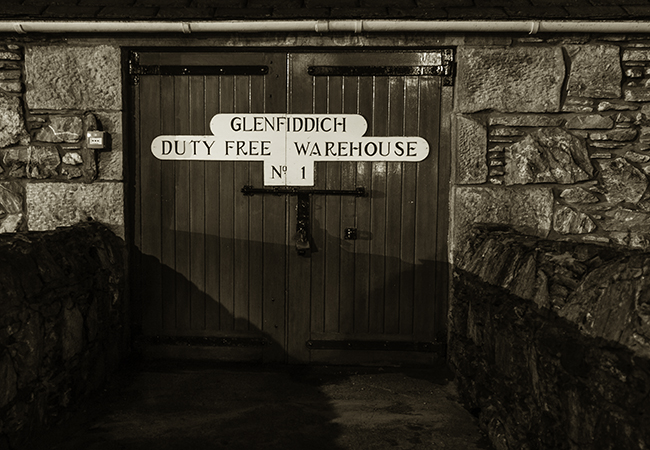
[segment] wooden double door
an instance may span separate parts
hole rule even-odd
[[[153,348],[174,348],[175,355],[308,363],[434,363],[444,351],[448,286],[447,253],[449,178],[449,113],[453,94],[443,73],[452,53],[448,49],[423,52],[266,52],[145,51],[132,53],[131,71],[134,150],[130,175],[133,188],[133,294],[142,326],[143,341]],[[421,162],[356,161],[315,162],[314,186],[295,188],[305,195],[242,194],[242,186],[263,187],[263,162],[236,161],[162,161],[151,155],[151,142],[158,135],[210,135],[210,119],[218,113],[361,114],[368,124],[367,136],[421,136],[430,144],[429,156]],[[296,249],[298,212],[301,199],[307,199],[309,246],[307,253]],[[324,191],[351,190],[364,187],[366,196],[336,195]]]

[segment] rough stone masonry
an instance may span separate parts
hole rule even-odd
[[[127,305],[124,294],[126,256],[124,243],[104,226],[93,221],[48,232],[13,233],[0,236],[0,339],[0,422],[0,448],[19,448],[24,441],[45,426],[53,425],[64,409],[98,388],[126,354],[130,337]]]
[[[451,305],[449,329],[449,363],[457,375],[460,393],[469,409],[476,414],[497,450],[583,450],[598,449],[635,450],[648,448],[650,441],[650,253],[637,251],[605,249],[600,245],[542,240],[503,229],[481,228],[475,230],[454,270],[454,295]]]
[[[462,245],[464,235],[472,223],[494,223],[511,225],[523,232],[553,239],[608,243],[643,249],[650,249],[650,198],[648,178],[650,163],[650,82],[650,44],[641,38],[618,36],[594,37],[582,35],[561,37],[513,39],[511,47],[459,47],[458,52],[458,80],[456,104],[458,141],[457,158],[457,187],[455,191],[455,247]]]
[[[119,50],[108,46],[85,47],[36,46],[26,48],[13,44],[0,45],[0,232],[14,232],[24,230],[49,230],[61,226],[67,226],[90,219],[102,222],[123,237],[123,215],[121,93]],[[107,131],[113,138],[110,146],[98,151],[87,146],[86,132],[100,129]]]

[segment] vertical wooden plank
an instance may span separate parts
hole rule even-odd
[[[356,199],[356,225],[359,237],[354,243],[355,255],[354,330],[356,334],[364,334],[369,332],[369,295],[370,272],[371,212],[372,191],[369,196]],[[374,77],[364,77],[359,80],[358,96],[359,113],[364,116],[369,126],[366,135],[374,135],[373,120],[373,99],[375,82]],[[357,162],[356,167],[356,180],[358,187],[364,187],[371,192],[372,170],[372,162]]]
[[[369,333],[384,333],[385,267],[385,245],[386,239],[385,220],[386,216],[387,174],[388,167],[386,162],[372,162],[371,220],[371,232],[369,273],[370,285],[369,308]],[[387,77],[376,77],[373,104],[373,117],[372,121],[373,135],[378,136],[384,136],[388,135],[389,97],[389,82]]]
[[[411,335],[413,331],[413,312],[414,290],[415,259],[415,209],[417,165],[412,163],[403,164],[402,172],[401,217],[400,278],[400,290],[399,333],[403,335]],[[419,136],[420,104],[419,79],[415,77],[406,77],[405,82],[405,119],[404,136]]]
[[[418,164],[417,176],[418,190],[416,209],[416,235],[415,258],[417,263],[414,286],[416,297],[414,308],[414,335],[417,339],[430,340],[434,339],[434,305],[436,300],[432,298],[438,279],[435,269],[436,247],[438,230],[436,216],[438,199],[440,198],[438,174],[439,168],[439,136],[440,112],[440,77],[423,77],[421,81],[421,97],[428,100],[421,102],[421,135],[426,138],[430,145],[430,156]]]
[[[206,326],[205,318],[206,298],[205,292],[206,284],[205,247],[205,193],[206,189],[205,170],[206,163],[202,161],[192,161],[190,165],[190,172],[188,181],[190,188],[190,270],[191,277],[190,326],[192,330],[205,330]],[[189,77],[189,121],[190,135],[200,135],[204,134],[205,111],[204,96],[205,88],[204,77]]]
[[[242,186],[249,184],[249,163],[244,161],[236,161],[234,171],[234,184],[231,193],[233,197],[234,233],[234,271],[235,279],[234,304],[235,330],[247,330],[249,325],[249,288],[250,284],[249,269],[249,220],[250,216],[249,203],[249,197],[244,196],[239,192]],[[249,81],[250,77],[246,76],[235,76],[235,112],[245,113],[250,111]]]
[[[339,237],[341,200],[339,196],[325,196],[325,227],[326,231],[325,254],[325,332],[339,333],[340,299],[340,248]],[[331,114],[342,114],[344,89],[342,77],[329,77],[329,88],[328,109]],[[319,164],[319,172],[325,175],[326,181],[326,189],[340,189],[341,181],[340,162],[329,162]]]
[[[312,240],[317,249],[311,256],[311,332],[323,333],[325,329],[325,245],[327,241],[326,216],[326,196],[311,196],[311,226]],[[312,84],[313,112],[319,114],[327,114],[329,109],[329,77],[314,77],[310,80]],[[320,162],[314,164],[315,176],[315,188],[325,189],[327,185],[326,172],[322,166],[326,163]]]
[[[263,196],[263,260],[264,264],[263,273],[264,300],[263,305],[263,331],[271,340],[272,345],[264,349],[264,359],[268,361],[286,361],[286,315],[285,308],[286,304],[287,276],[287,226],[287,196]],[[265,111],[270,112],[286,112],[287,108],[286,99],[286,59],[285,55],[270,54],[267,60],[271,69],[269,75],[265,77]]]
[[[399,330],[400,292],[400,278],[401,264],[400,259],[401,215],[402,163],[392,162],[387,164],[388,168],[386,176],[386,206],[385,225],[386,229],[385,278],[384,286],[385,290],[385,317],[384,332],[388,334],[397,334]],[[388,135],[393,136],[403,135],[403,126],[405,118],[404,99],[405,90],[404,77],[389,77],[389,114]]]
[[[287,259],[287,235],[286,196],[263,196],[264,220],[263,237],[264,241],[263,250],[263,281],[264,291],[263,314],[263,331],[272,341],[271,347],[265,350],[265,359],[271,361],[285,361],[286,335],[285,298],[287,287],[286,281]]]
[[[339,274],[340,284],[339,293],[340,325],[339,332],[350,336],[354,331],[354,319],[355,307],[354,303],[356,274],[355,267],[355,255],[354,240],[344,240],[345,228],[356,226],[356,198],[351,196],[341,196],[340,201],[340,221],[336,235],[340,249],[340,263]],[[344,82],[343,113],[350,114],[358,114],[359,77],[345,77]],[[341,162],[341,189],[356,189],[356,163],[350,162]]]
[[[340,212],[341,201],[339,196],[325,196],[325,218],[326,240],[324,245],[325,249],[325,316],[324,328],[325,332],[331,332],[335,333],[339,332],[340,296],[340,244],[339,240],[340,218]],[[341,189],[341,171],[340,167],[341,163],[327,163],[322,165],[326,171],[327,183],[326,189]]]
[[[289,243],[288,256],[288,274],[287,321],[287,345],[288,361],[293,362],[308,362],[310,356],[306,344],[310,334],[310,303],[309,298],[311,290],[311,272],[310,259],[303,256],[299,256],[294,247],[296,241],[292,238]],[[310,56],[289,54],[289,93],[290,101],[288,113],[308,113],[312,111],[312,92],[311,77],[307,75],[307,67],[305,63]],[[289,224],[290,236],[294,237],[296,226],[296,216],[295,211],[297,196],[289,196]]]
[[[249,209],[249,264],[248,271],[250,275],[249,298],[249,315],[248,319],[252,330],[261,331],[263,327],[263,282],[262,278],[263,270],[263,196],[248,197]],[[265,109],[265,76],[251,76],[249,80],[250,92],[250,112],[263,113]],[[254,186],[263,186],[263,166],[261,162],[249,163],[249,176],[248,183]],[[241,193],[234,194],[243,197]]]
[[[191,275],[190,199],[190,161],[175,161],[175,216],[176,250],[176,330],[189,330],[191,321],[191,292],[192,288]],[[176,123],[174,134],[189,134],[190,130],[189,115],[190,117],[189,77],[180,76],[175,78],[174,90],[175,104],[174,108]]]
[[[162,177],[161,192],[161,212],[160,219],[162,246],[161,262],[163,269],[161,301],[163,308],[163,331],[172,332],[176,329],[176,288],[177,284],[176,265],[175,199],[175,171],[176,165],[174,161],[162,161],[161,166]],[[161,113],[162,123],[161,134],[175,134],[175,88],[174,77],[164,75],[161,79]]]
[[[220,163],[219,186],[219,193],[220,197],[219,208],[219,213],[220,226],[219,230],[220,242],[220,262],[219,266],[220,276],[221,330],[226,331],[234,329],[234,318],[233,314],[235,310],[234,299],[235,287],[234,260],[235,256],[234,249],[234,200],[233,196],[234,186],[234,169],[235,163],[231,161],[224,161]],[[230,76],[222,76],[221,81],[220,112],[225,113],[234,112],[234,78]]]
[[[216,331],[220,329],[220,254],[219,222],[220,218],[220,199],[218,186],[220,182],[220,163],[213,161],[205,164],[206,183],[205,202],[205,228],[206,236],[205,249],[206,281],[205,288],[206,296],[205,315],[206,329]],[[205,86],[205,105],[206,115],[204,119],[204,134],[210,133],[209,122],[213,115],[219,112],[220,85],[219,77],[215,76],[206,77]]]
[[[140,298],[142,302],[143,316],[142,328],[145,335],[154,335],[162,330],[163,322],[162,308],[161,241],[162,237],[160,221],[161,213],[161,162],[152,156],[149,147],[152,140],[160,134],[161,122],[160,114],[162,110],[160,96],[161,86],[159,77],[144,77],[139,86],[139,101],[137,105],[139,120],[139,172],[136,176],[136,185],[137,207],[136,214],[140,214],[140,226],[135,233],[138,238],[136,242],[140,252],[140,273],[138,278],[141,285]]]

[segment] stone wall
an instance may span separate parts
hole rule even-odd
[[[638,450],[650,447],[650,276],[650,252],[608,249],[596,244],[550,241],[506,231],[484,230],[468,238],[467,251],[458,258],[454,273],[454,287],[449,326],[449,363],[456,374],[462,399],[477,416],[497,450],[588,450],[595,449]]]
[[[124,236],[124,212],[122,156],[122,105],[120,49],[108,46],[79,47],[60,45],[0,44],[0,233],[30,230],[50,230],[60,226],[67,226],[90,219],[104,223],[120,236]],[[103,150],[88,148],[87,132],[96,130],[106,131],[111,138]]]
[[[504,46],[460,46],[457,52],[457,85],[455,89],[456,181],[453,197],[454,233],[452,244],[454,251],[461,251],[465,235],[473,223],[509,224],[522,232],[552,239],[621,245],[632,248],[650,249],[650,199],[648,176],[650,172],[650,41],[647,36],[591,36],[582,35],[493,39]]]
[[[128,312],[124,296],[125,272],[125,249],[123,241],[101,224],[90,222],[54,231],[4,234],[0,238],[0,322],[0,448],[17,448],[38,429],[55,423],[65,407],[79,400],[102,384],[110,372],[115,369],[129,347]]]
[[[473,39],[458,47],[454,113],[456,173],[452,193],[452,229],[451,246],[454,275],[449,315],[449,362],[458,376],[460,390],[468,406],[479,416],[497,450],[544,449],[637,449],[650,447],[650,300],[649,296],[650,248],[650,40],[649,36],[582,35],[541,37],[494,36],[484,41]],[[521,234],[494,231],[474,234],[476,224],[511,228]]]

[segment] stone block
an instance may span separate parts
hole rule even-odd
[[[21,213],[23,210],[23,203],[24,191],[21,184],[14,182],[2,182],[0,185],[0,214],[12,214]]]
[[[10,70],[8,71],[0,71],[0,80],[19,80],[21,77],[21,71],[19,70]]]
[[[650,90],[645,88],[626,88],[624,92],[624,100],[632,102],[646,102],[650,101]]]
[[[487,152],[487,131],[484,125],[468,117],[462,116],[458,116],[457,120],[458,132],[458,151],[457,155],[458,167],[457,175],[459,184],[481,184],[486,182],[488,173],[486,156]]]
[[[625,69],[625,76],[629,78],[642,78],[644,74],[644,71],[642,67],[629,67]]]
[[[610,141],[596,141],[598,140],[590,142],[590,147],[598,149],[619,149],[624,148],[627,146],[625,143]]]
[[[497,166],[499,165],[494,165],[489,168],[489,169],[488,173],[490,177],[496,177],[503,176],[505,173],[505,169],[502,167]]]
[[[64,154],[62,161],[65,164],[72,165],[76,165],[83,164],[83,159],[80,153],[75,151],[71,151]]]
[[[16,61],[20,61],[22,58],[20,54],[14,52],[4,51],[0,51],[0,60]]]
[[[560,108],[560,96],[565,74],[564,60],[560,48],[538,47],[459,47],[458,52],[458,67],[456,109],[462,113],[470,113],[490,109],[502,112],[557,112]]]
[[[34,137],[35,140],[40,141],[54,143],[59,143],[63,142],[68,143],[75,143],[80,141],[83,136],[83,122],[80,116],[50,116],[49,123],[39,130]]]
[[[2,182],[0,185],[0,233],[15,232],[19,230],[23,222],[24,213],[23,208],[24,190],[21,184],[14,182]]]
[[[517,137],[522,136],[525,134],[522,130],[515,128],[495,128],[490,130],[490,137]]]
[[[27,138],[27,133],[23,116],[22,105],[21,100],[17,97],[11,97],[0,94],[0,149],[15,144]]]
[[[589,133],[589,138],[593,140],[602,141],[607,140],[621,142],[634,140],[637,135],[637,130],[633,128],[626,128],[624,129],[618,129],[606,132]]]
[[[602,180],[602,187],[608,202],[613,203],[625,202],[632,203],[636,203],[640,201],[648,186],[648,179],[643,172],[631,165],[626,159],[620,157],[612,160],[599,160],[598,164],[601,168],[600,172]]]
[[[120,110],[122,103],[120,48],[106,45],[79,47],[57,45],[37,46],[27,46],[25,53],[26,101],[29,109],[82,110]]]
[[[482,187],[463,186],[455,188],[454,195],[454,234],[452,248],[459,248],[463,246],[466,240],[467,233],[473,224],[482,223],[510,226],[523,233],[542,237],[546,237],[551,230],[553,214],[554,195],[551,188],[545,187],[539,187],[524,189],[514,189],[496,186]]]
[[[618,111],[635,110],[639,107],[625,103],[619,103],[607,101],[598,103],[598,111],[606,111],[613,110]]]
[[[73,357],[81,351],[84,345],[83,337],[84,325],[84,320],[82,315],[78,308],[73,306],[72,308],[65,308],[63,316],[64,316],[62,336],[63,359],[67,360]]]
[[[642,164],[644,164],[650,162],[650,156],[648,155],[635,152],[631,151],[629,151],[625,153],[624,157],[629,161],[633,163]]]
[[[38,231],[51,230],[61,226],[68,226],[91,219],[103,223],[120,236],[124,236],[124,210],[123,185],[119,183],[96,183],[92,184],[58,183],[31,183],[26,186],[26,199],[28,218],[28,229]]]
[[[626,49],[623,51],[622,60],[625,61],[650,61],[650,49]]]
[[[98,169],[98,180],[108,180],[119,181],[123,179],[123,153],[120,151],[112,151],[110,152],[102,152],[99,154]]]
[[[589,203],[587,204],[600,202],[599,201],[598,197],[582,188],[578,187],[574,187],[565,189],[561,192],[560,197],[566,201],[570,203]]]
[[[622,70],[620,64],[620,51],[618,46],[608,45],[570,45],[566,47],[571,61],[571,69],[567,85],[568,95],[580,97],[611,98],[619,98],[621,93]]]
[[[13,400],[17,394],[17,376],[12,359],[6,351],[0,358],[0,385],[4,387],[0,391],[0,408],[4,408],[7,404]]]
[[[639,130],[639,142],[647,144],[650,144],[650,127],[646,126],[641,126]]]
[[[567,97],[564,102],[562,109],[563,112],[585,113],[594,112],[594,104],[593,100],[589,99],[572,97]]]
[[[622,206],[617,206],[617,207],[603,213],[602,218],[598,223],[605,231],[616,232],[648,232],[650,229],[650,213],[642,211],[633,210]]]
[[[92,342],[97,338],[102,322],[98,310],[98,302],[96,298],[90,306],[87,313],[86,318],[86,326],[88,338],[88,342]]]
[[[27,176],[26,168],[29,161],[29,150],[24,147],[14,147],[3,152],[3,158],[2,156],[3,164],[6,169],[6,176],[13,178],[23,178]]]
[[[596,230],[596,225],[590,217],[583,213],[566,206],[559,205],[555,210],[553,224],[554,230],[561,234],[586,234]]]
[[[0,91],[3,91],[7,93],[17,94],[22,92],[23,90],[23,86],[21,82],[19,81],[0,81]]]
[[[561,117],[532,114],[526,114],[524,115],[520,114],[514,115],[491,115],[489,119],[489,125],[493,126],[498,125],[513,127],[553,127],[562,125],[565,119]]]
[[[34,145],[29,147],[29,158],[27,166],[27,174],[29,178],[39,179],[43,179],[55,177],[58,175],[57,169],[61,162],[61,160],[57,148],[54,146],[38,146]]]
[[[576,115],[567,120],[566,127],[569,129],[611,129],[614,125],[613,120],[609,117],[596,114],[592,114],[588,115]]]
[[[582,140],[559,128],[542,128],[530,134],[524,139],[506,148],[505,155],[506,159],[505,178],[506,185],[537,183],[553,183],[570,184],[590,179],[593,175],[593,170],[585,144]]]
[[[81,168],[76,166],[70,166],[66,165],[61,168],[61,175],[63,175],[66,179],[71,180],[83,177],[83,173]]]
[[[37,313],[31,313],[29,318],[14,336],[15,342],[10,347],[16,367],[20,367],[18,385],[19,389],[24,387],[38,378],[42,361],[44,345],[43,332],[44,327],[42,317]]]
[[[22,66],[19,62],[7,61],[1,61],[0,59],[0,69],[11,70],[20,70]]]

